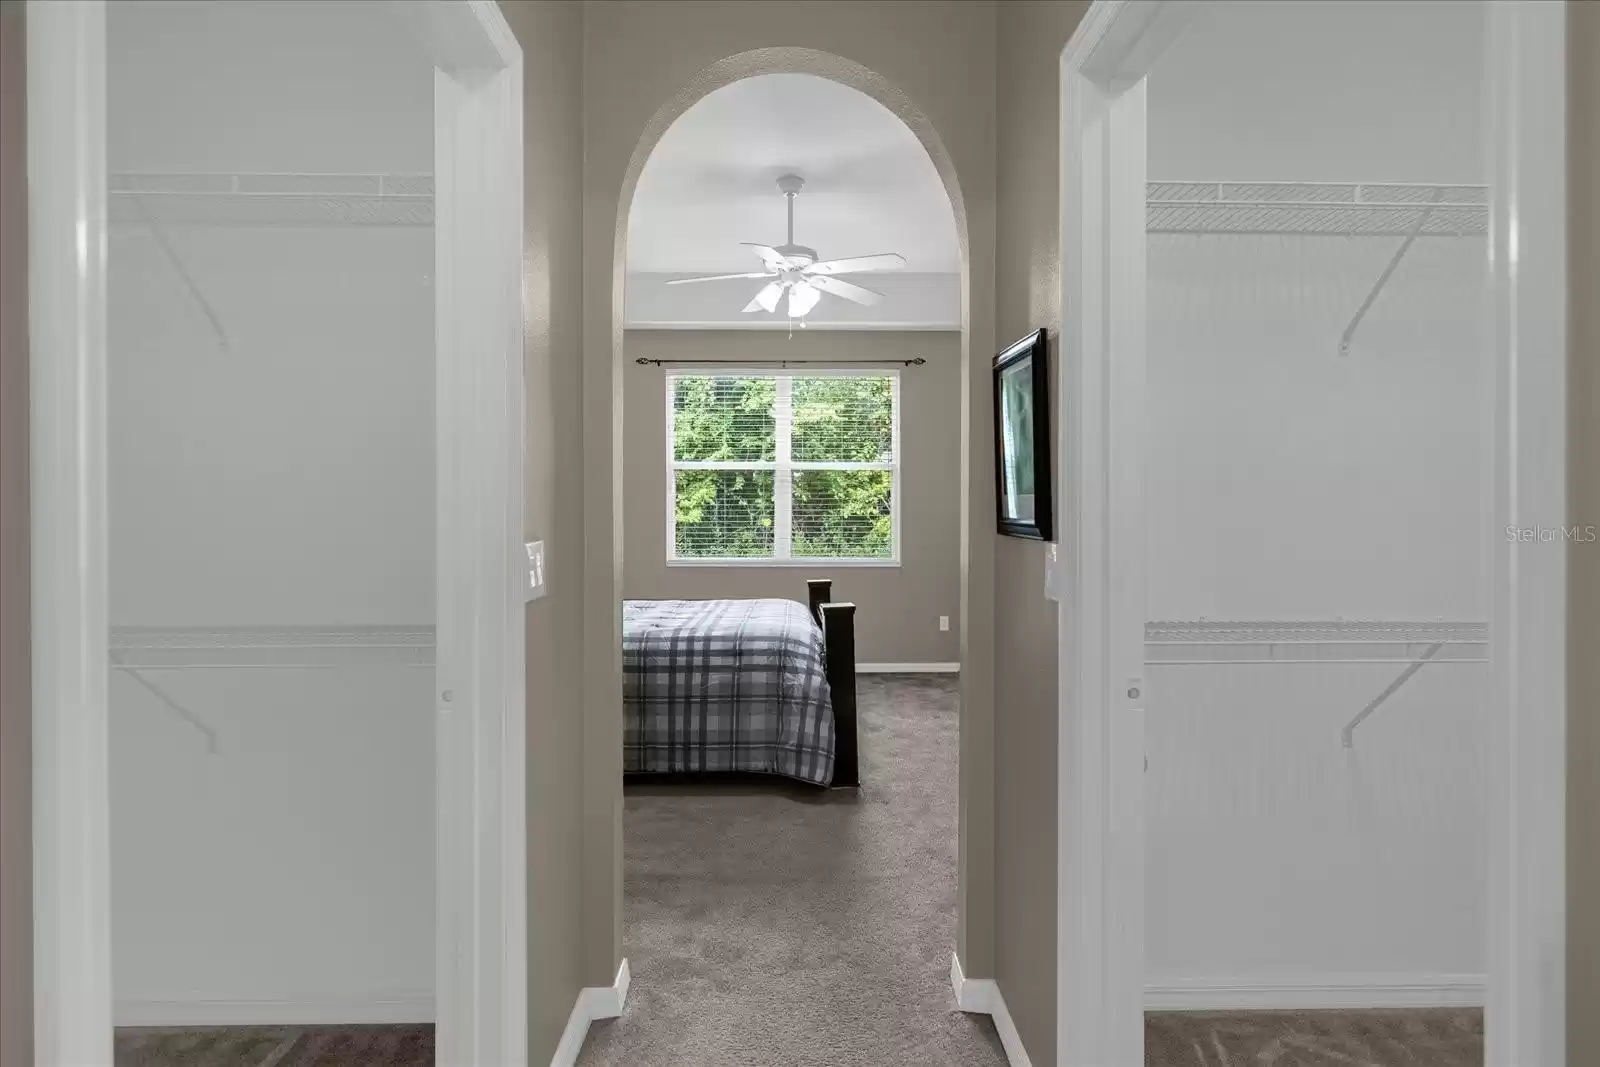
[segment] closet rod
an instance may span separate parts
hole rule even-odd
[[[778,359],[705,359],[691,360],[651,359],[639,357],[634,361],[639,365],[701,367],[711,365],[724,365],[741,366],[770,365],[802,368],[810,366],[822,369],[840,366],[920,366],[926,364],[926,359],[919,357],[908,359],[877,359],[801,361]]]

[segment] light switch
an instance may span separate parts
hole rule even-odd
[[[1060,588],[1061,574],[1058,558],[1057,544],[1053,542],[1046,544],[1044,592],[1046,599],[1056,601],[1063,599],[1064,591]]]
[[[527,569],[527,577],[524,592],[526,601],[532,601],[543,597],[546,592],[544,558],[544,546],[542,540],[526,542],[525,546]]]

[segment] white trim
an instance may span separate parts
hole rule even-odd
[[[896,567],[900,566],[902,465],[900,367],[817,368],[813,371],[800,362],[780,366],[723,364],[699,369],[678,364],[664,370],[666,487],[666,566],[865,566]],[[839,560],[793,556],[792,506],[793,472],[816,470],[873,470],[891,473],[891,556]],[[682,470],[765,471],[773,473],[774,503],[772,556],[724,558],[680,557],[676,555],[676,473]],[[796,377],[861,377],[888,378],[891,389],[891,460],[886,462],[795,461],[790,457],[793,422],[792,385]],[[775,437],[775,460],[727,461],[678,461],[675,454],[675,383],[679,378],[709,377],[770,378],[776,383],[773,410]]]
[[[898,662],[858,663],[856,667],[857,673],[901,673],[914,674],[933,673],[937,674],[952,673],[960,673],[960,662],[941,661],[939,662]]]
[[[1063,423],[1057,450],[1065,493],[1058,623],[1059,651],[1057,1042],[1059,1063],[1080,1067],[1143,1062],[1144,876],[1144,525],[1142,475],[1146,191],[1144,73],[1157,56],[1206,5],[1169,0],[1097,0],[1061,54],[1060,232],[1062,301],[1061,370],[1056,387]]]
[[[527,1063],[525,609],[523,596],[525,417],[522,266],[523,148],[521,52],[496,3],[474,0],[464,4],[432,0],[421,12],[435,62],[436,294],[438,469],[437,547],[439,575],[437,661],[437,1058],[442,1065]]]
[[[434,1022],[435,1002],[432,992],[418,991],[369,998],[351,997],[212,1000],[203,998],[119,999],[114,1003],[115,1026],[170,1027],[419,1024]]]
[[[792,453],[794,412],[793,401],[793,376],[780,374],[774,379],[775,391],[773,413],[775,432],[775,455],[783,458],[781,463],[773,464],[774,520],[773,556],[779,559],[793,559],[793,496],[794,486]],[[674,482],[676,471],[683,468],[674,461]],[[670,384],[674,380],[670,375],[667,380]]]
[[[965,979],[958,957],[952,952],[951,969],[951,982],[957,1006],[963,1012],[990,1015],[999,1035],[1010,1067],[1031,1067],[1031,1063],[996,981],[989,979]]]
[[[799,568],[822,569],[845,568],[878,568],[893,569],[903,566],[899,559],[865,557],[837,559],[824,559],[804,557],[782,559],[774,557],[743,557],[725,559],[703,558],[679,558],[666,560],[667,567],[754,568]]]
[[[575,1067],[582,1050],[591,1021],[588,1014],[582,992],[575,1001],[567,1022],[551,1060],[551,1067]]]
[[[1565,545],[1508,543],[1498,535],[1508,527],[1562,526],[1565,513],[1565,6],[1497,0],[1486,5],[1493,182],[1495,454],[1494,502],[1485,536],[1494,539],[1494,614],[1490,624],[1497,696],[1492,720],[1489,816],[1489,955],[1486,1030],[1487,1067],[1558,1067],[1565,1059],[1564,789],[1565,783]],[[1142,970],[1142,824],[1135,788],[1142,775],[1114,734],[1133,735],[1120,687],[1140,672],[1117,670],[1117,579],[1127,539],[1109,535],[1122,527],[1125,471],[1111,464],[1138,440],[1111,441],[1127,429],[1112,407],[1110,340],[1120,325],[1143,321],[1142,279],[1129,273],[1145,243],[1144,213],[1130,211],[1130,189],[1144,190],[1141,113],[1124,106],[1179,25],[1205,11],[1205,5],[1136,0],[1095,0],[1062,56],[1062,292],[1061,459],[1069,525],[1061,616],[1058,904],[1058,1050],[1066,1067],[1142,1062],[1141,988],[1130,980]],[[1118,362],[1140,351],[1136,332],[1116,350]]]
[[[1488,5],[1491,212],[1495,469],[1492,531],[1493,589],[1491,625],[1495,708],[1490,724],[1488,871],[1490,992],[1485,1028],[1485,1063],[1490,1067],[1558,1067],[1566,1062],[1565,917],[1566,542],[1521,544],[1503,538],[1505,527],[1560,526],[1568,521],[1566,506],[1566,5],[1499,1]]]
[[[1354,974],[1180,978],[1158,979],[1146,984],[1144,1004],[1145,1011],[1234,1011],[1480,1007],[1485,1003],[1486,979],[1483,974],[1374,974]]]
[[[31,429],[34,1039],[37,1067],[71,1067],[112,1062],[109,834],[106,377],[105,4],[33,2],[26,12],[28,140]]]
[[[626,330],[736,330],[740,331],[761,330],[786,330],[791,328],[786,321],[742,321],[738,322],[718,320],[690,321],[640,321],[626,321],[622,327]],[[940,332],[960,333],[962,328],[959,322],[945,323],[932,323],[911,321],[849,322],[807,320],[806,330],[850,331]]]
[[[581,994],[581,998],[586,1005],[589,1017],[594,1020],[620,1017],[624,1011],[631,982],[631,973],[628,961],[625,957],[620,963],[613,985],[604,987],[586,987]]]
[[[580,991],[551,1061],[551,1067],[575,1067],[591,1024],[596,1020],[620,1017],[624,1010],[631,979],[628,961],[624,959],[620,964],[614,984],[608,987],[586,987]]]
[[[493,0],[430,0],[395,4],[441,69],[435,77],[436,269],[440,447],[439,688],[453,693],[438,715],[438,1059],[443,1064],[526,1064],[525,728],[522,575],[523,487],[521,51]],[[42,1067],[110,1063],[113,1010],[109,920],[105,387],[106,73],[104,0],[30,4],[28,16],[32,470],[36,1063]]]

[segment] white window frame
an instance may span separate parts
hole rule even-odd
[[[665,453],[666,551],[669,567],[900,567],[901,529],[901,377],[898,369],[785,368],[720,366],[676,369],[665,376]],[[888,470],[891,474],[891,551],[889,557],[792,557],[792,480],[795,470]],[[694,469],[717,470],[770,470],[774,472],[774,555],[762,557],[679,557],[676,553],[676,471]],[[790,459],[792,384],[795,377],[830,377],[887,377],[891,386],[892,460],[879,463],[837,462],[796,462]],[[677,461],[675,457],[675,381],[681,377],[775,378],[776,459],[769,461]]]

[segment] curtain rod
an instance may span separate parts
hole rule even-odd
[[[853,365],[881,365],[922,366],[927,360],[921,357],[906,359],[827,360],[795,361],[776,359],[708,359],[690,360],[652,359],[637,357],[635,361],[637,365],[671,366],[683,366],[732,365],[736,366],[775,365],[785,367],[797,367],[816,366],[825,369],[830,366]]]

